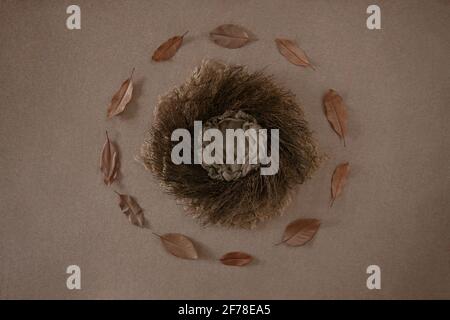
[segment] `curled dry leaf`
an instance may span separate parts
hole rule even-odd
[[[133,86],[132,79],[135,69],[133,67],[130,77],[123,82],[120,88],[113,97],[109,106],[107,110],[107,114],[108,118],[115,116],[123,112],[130,101],[132,97],[133,90]]]
[[[219,46],[231,49],[239,48],[243,46],[252,40],[250,36],[248,31],[243,27],[232,24],[225,24],[217,27],[210,32],[210,39]]]
[[[286,228],[284,232],[282,240],[279,244],[284,243],[290,246],[301,246],[303,245],[312,239],[318,230],[320,226],[320,220],[316,219],[297,219],[289,224]]]
[[[153,60],[157,62],[162,61],[168,60],[174,56],[182,44],[184,37],[188,32],[187,30],[183,35],[179,36],[175,36],[169,39],[163,43],[157,48],[153,54],[152,59]]]
[[[127,217],[130,223],[140,227],[144,227],[146,223],[144,215],[142,210],[138,204],[133,197],[125,194],[121,194],[115,191],[119,198],[119,206],[122,211]]]
[[[343,140],[345,147],[345,138],[347,131],[347,116],[346,107],[341,96],[335,91],[335,90],[331,89],[324,95],[323,102],[326,116],[333,129]]]
[[[314,66],[310,62],[305,52],[300,48],[291,40],[285,39],[281,39],[277,38],[275,40],[277,47],[279,51],[288,61],[297,66],[310,67],[315,70]]]
[[[113,143],[109,139],[108,133],[106,130],[106,140],[103,146],[101,157],[100,166],[101,171],[103,175],[103,180],[106,185],[110,185],[117,178],[120,165],[119,160],[118,152]]]
[[[194,260],[198,259],[198,254],[196,249],[191,239],[188,238],[188,237],[178,233],[168,233],[163,235],[156,235],[160,238],[163,245],[166,250],[173,255],[180,258]]]
[[[332,206],[335,200],[341,193],[347,179],[347,178],[349,171],[349,162],[338,165],[335,169],[332,177],[331,186],[331,196],[330,207]]]
[[[223,255],[220,259],[221,263],[225,265],[234,266],[244,266],[252,262],[253,258],[252,256],[246,253],[242,252],[230,252]]]

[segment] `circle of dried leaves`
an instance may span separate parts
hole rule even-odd
[[[251,228],[259,222],[280,214],[286,205],[296,185],[301,184],[317,169],[320,159],[302,110],[291,92],[276,85],[270,77],[261,72],[249,73],[244,66],[228,65],[215,61],[204,61],[187,82],[162,97],[156,109],[153,125],[141,149],[140,159],[160,180],[166,191],[175,196],[192,215],[200,218],[202,222],[237,227]],[[280,170],[275,176],[261,176],[258,170],[243,169],[232,176],[223,175],[224,179],[215,179],[211,174],[211,169],[201,165],[175,165],[170,159],[170,153],[174,144],[170,138],[172,131],[181,128],[192,130],[194,121],[207,122],[239,112],[251,117],[257,125],[267,129],[278,128],[280,137]],[[347,118],[346,107],[341,96],[331,88],[323,97],[324,113],[332,128],[344,142],[347,134]],[[211,31],[210,39],[219,46],[231,49],[239,48],[256,39],[246,28],[226,23]],[[320,226],[320,220],[303,218],[292,221],[286,228],[280,243],[290,246],[302,246],[313,238]],[[199,259],[199,254],[193,241],[188,237],[179,233],[160,234],[153,232],[161,241],[165,249],[174,256],[186,259]],[[107,134],[102,153],[100,166],[104,183],[110,186],[119,176],[120,165],[118,148]],[[304,51],[290,39],[275,39],[275,43],[281,55],[294,65],[315,69]],[[133,70],[130,77],[123,82],[119,90],[115,93],[107,110],[108,118],[119,115],[125,111],[133,92]],[[116,191],[119,198],[119,206],[132,225],[150,228],[141,208],[133,197]],[[172,58],[180,48],[187,32],[182,35],[170,38],[155,50],[151,60],[158,62]],[[341,163],[332,174],[330,207],[341,193],[349,172],[349,163]],[[254,258],[245,252],[234,251],[225,254],[218,260],[225,265],[242,266],[249,264]],[[212,168],[217,171],[225,168]]]

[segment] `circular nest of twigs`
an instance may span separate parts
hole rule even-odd
[[[305,182],[317,168],[320,161],[312,135],[302,109],[296,101],[293,93],[276,85],[271,77],[261,72],[248,72],[244,66],[228,65],[215,61],[204,61],[184,84],[161,97],[155,112],[155,117],[147,138],[141,149],[141,158],[145,166],[153,172],[160,181],[165,190],[183,204],[186,210],[206,224],[218,224],[226,226],[250,228],[262,221],[280,214],[288,203],[296,186]],[[270,129],[279,129],[279,171],[273,175],[260,175],[261,164],[238,165],[176,164],[171,159],[172,148],[179,142],[170,140],[174,129],[185,128],[194,136],[194,121],[202,121],[204,128],[215,128],[221,130],[228,128],[243,128],[268,129],[269,136],[267,140],[270,144]]]

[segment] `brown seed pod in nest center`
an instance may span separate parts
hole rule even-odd
[[[295,187],[305,182],[319,165],[319,158],[313,139],[303,112],[291,92],[276,85],[270,77],[261,72],[249,73],[244,66],[232,65],[228,66],[216,61],[204,61],[201,65],[185,83],[162,97],[155,111],[155,118],[148,136],[141,149],[141,157],[146,167],[154,173],[168,193],[173,195],[184,204],[187,211],[199,218],[205,223],[209,223],[248,228],[255,226],[259,222],[280,214],[288,202]],[[271,175],[262,175],[263,164],[259,163],[229,164],[186,163],[176,164],[171,160],[172,150],[179,143],[171,139],[174,130],[184,128],[194,136],[194,121],[202,121],[204,129],[213,128],[223,132],[227,129],[268,129],[278,129],[279,139],[279,171]],[[242,156],[247,160],[251,157],[247,152]],[[203,141],[203,148],[208,144]],[[269,145],[271,140],[268,136]]]

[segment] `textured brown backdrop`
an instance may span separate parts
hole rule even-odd
[[[11,298],[418,298],[450,298],[449,258],[450,254],[450,129],[450,67],[450,1],[425,1],[112,1],[75,1],[82,10],[82,30],[70,31],[65,28],[66,7],[74,1],[2,1],[0,5],[0,169],[1,218],[0,223],[0,298]],[[285,215],[253,231],[229,230],[218,227],[201,227],[184,213],[170,197],[162,193],[157,182],[134,159],[149,125],[158,96],[183,81],[205,57],[248,65],[253,71],[266,66],[279,83],[294,91],[302,103],[321,148],[330,158],[307,184],[301,187]],[[202,252],[216,258],[227,251],[242,250],[254,254],[259,260],[247,269],[225,267],[213,260],[185,261],[169,256],[150,232],[129,225],[119,210],[113,188],[135,195],[155,229],[161,232],[181,232],[197,240]],[[323,115],[321,97],[330,86],[339,91],[347,102],[350,116],[348,146],[342,147]],[[287,223],[298,217],[322,218],[323,225],[313,242],[302,248],[274,247]],[[108,189],[102,184],[98,164],[105,128],[121,148],[123,177],[120,184]],[[208,40],[207,32],[221,23],[243,24],[261,39],[236,51],[220,48]],[[123,117],[107,121],[104,113],[113,93],[132,68],[136,67],[136,83],[134,100]],[[316,72],[291,65],[276,50],[273,39],[280,36],[296,39],[318,67]],[[346,190],[332,209],[328,208],[330,176],[335,166],[342,161],[350,161],[352,171]],[[152,52],[163,40],[190,30],[185,43],[172,61],[158,64],[149,61]],[[366,28],[366,7],[373,3],[380,4],[382,12],[382,30],[372,32]],[[65,268],[71,264],[80,265],[82,273],[82,291],[67,291]],[[371,291],[366,288],[366,266],[378,264],[382,271],[382,289]]]

